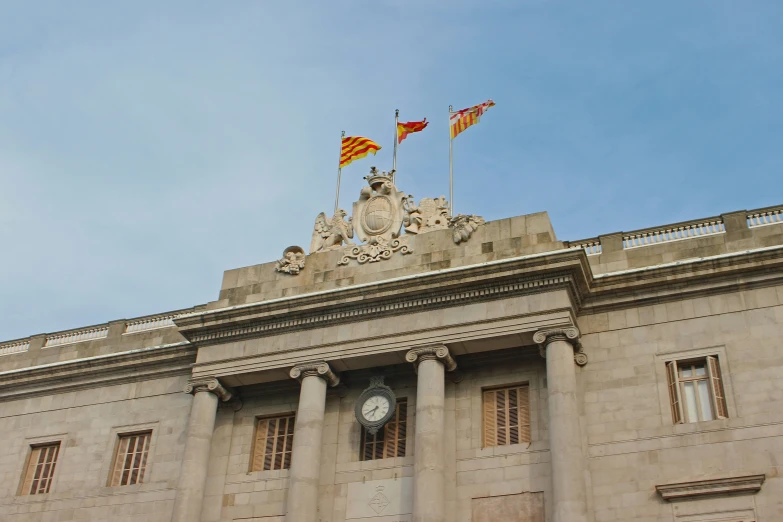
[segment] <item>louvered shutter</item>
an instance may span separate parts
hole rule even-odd
[[[530,442],[529,386],[516,386],[510,388],[490,390],[485,391],[483,397],[484,418],[483,447],[497,446]]]
[[[667,373],[667,378],[670,397],[670,404],[674,423],[678,424],[683,422],[680,391],[678,379],[676,360],[670,362],[666,363]]]
[[[295,419],[294,415],[284,417],[260,419],[257,422],[250,471],[257,471],[286,469],[290,467]]]
[[[715,403],[717,416],[719,418],[728,418],[727,409],[721,379],[720,370],[717,358],[713,356],[707,356],[707,366],[709,374],[710,385]]]

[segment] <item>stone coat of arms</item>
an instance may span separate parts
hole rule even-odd
[[[361,190],[359,199],[353,205],[353,226],[358,239],[367,244],[354,246],[347,250],[339,264],[347,264],[351,258],[356,259],[361,264],[390,258],[393,252],[400,251],[403,255],[411,252],[406,242],[399,238],[403,221],[406,215],[405,194],[396,188],[390,175],[385,172],[379,172],[373,167],[369,175],[365,177],[369,185]]]

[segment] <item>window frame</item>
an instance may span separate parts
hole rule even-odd
[[[293,457],[293,438],[296,420],[296,411],[254,417],[252,437],[252,442],[248,467],[248,473],[266,472],[273,471],[286,471],[290,469],[291,461]],[[259,469],[255,469],[257,445],[259,441],[259,426],[261,422],[273,420],[278,421],[282,419],[293,419],[290,422],[290,433],[285,433],[281,436],[291,438],[291,442],[290,449],[284,449],[281,453],[281,468],[274,467],[276,451],[271,452],[271,465],[269,469],[266,469],[266,451],[261,455],[263,466]],[[285,466],[286,461],[285,457],[287,452],[289,454],[288,467]],[[289,448],[288,443],[284,441],[284,448]],[[274,442],[275,449],[278,442]],[[281,435],[276,435],[275,438],[279,437]],[[266,435],[265,440],[269,437]]]
[[[134,486],[149,482],[144,478],[149,476],[150,470],[151,456],[153,452],[153,439],[155,431],[151,427],[137,430],[118,432],[114,433],[115,441],[107,482],[107,486],[112,488]],[[147,435],[146,442],[146,451],[142,458],[142,466],[139,467],[140,471],[137,475],[137,481],[132,483],[122,484],[122,476],[125,472],[125,468],[123,464],[119,482],[115,484],[114,478],[118,471],[117,466],[123,439],[133,437],[137,437],[142,435]],[[133,466],[129,469],[133,470]]]
[[[42,442],[29,442],[28,449],[22,470],[20,483],[18,488],[17,495],[19,496],[40,498],[40,495],[47,495],[52,491],[58,471],[61,466],[60,462],[62,457],[63,448],[62,439],[58,440],[49,440]],[[37,479],[31,479],[29,485],[25,487],[30,473],[34,455],[37,450],[44,448],[53,447],[55,445],[57,449],[51,470],[51,473],[48,478],[46,490],[32,493],[33,482]]]
[[[725,345],[720,345],[711,347],[665,352],[655,354],[655,372],[658,382],[661,421],[663,426],[683,426],[692,425],[696,423],[725,422],[730,419],[740,417],[741,413],[737,408],[734,398],[729,359]],[[681,418],[677,419],[672,403],[670,368],[669,363],[684,363],[701,360],[705,360],[709,357],[713,357],[715,361],[715,367],[719,374],[721,386],[723,410],[719,413],[714,400],[712,404],[716,418],[712,420],[701,420],[694,422],[685,422],[682,401],[680,405]],[[675,432],[679,432],[682,430],[677,428]],[[709,391],[712,395],[712,385]],[[678,383],[677,390],[681,389]]]
[[[410,432],[410,404],[407,397],[397,397],[397,401],[395,405],[395,415],[383,427],[383,441],[377,441],[367,442],[367,437],[370,435],[365,427],[361,425],[360,432],[360,452],[359,456],[361,462],[367,462],[395,458],[402,458],[409,455],[409,449],[411,441]],[[399,449],[399,428],[400,424],[405,424],[405,436],[404,453],[400,455],[387,456],[387,446],[391,439],[388,435],[386,431],[391,424],[396,424],[397,433],[394,439],[397,443],[397,452]],[[379,458],[365,458],[366,454],[366,444],[376,444],[383,443],[382,456]],[[403,416],[399,413],[401,404],[405,404],[405,411],[404,420],[401,420]],[[373,437],[377,438],[377,434]]]
[[[521,382],[521,383],[498,385],[481,388],[480,394],[481,412],[481,435],[480,440],[482,449],[491,448],[498,448],[516,446],[525,444],[531,445],[533,440],[533,423],[534,409],[532,405],[532,397],[533,389],[530,382]],[[518,437],[518,441],[514,443],[508,442],[501,444],[497,444],[497,439],[498,421],[495,416],[494,426],[490,429],[487,425],[490,419],[488,419],[488,409],[486,400],[487,394],[500,391],[518,390],[522,388],[526,389],[527,424],[516,423],[519,428]],[[495,432],[495,444],[489,444],[487,438],[488,432]],[[507,441],[510,437],[512,425],[508,422],[505,428],[507,432]],[[517,402],[517,419],[521,421],[521,416],[519,415],[521,402]],[[508,399],[509,395],[507,393],[506,398],[506,412],[508,412],[509,406]],[[525,427],[524,434],[528,437],[523,441],[523,427]]]

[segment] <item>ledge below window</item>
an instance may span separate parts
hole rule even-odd
[[[668,484],[656,485],[656,489],[663,499],[669,501],[695,498],[714,495],[725,495],[743,493],[755,493],[759,491],[765,479],[765,474],[741,476]]]

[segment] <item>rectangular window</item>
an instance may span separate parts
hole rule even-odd
[[[483,394],[483,408],[484,412],[483,425],[483,447],[499,446],[530,442],[530,425],[529,388],[528,384],[498,389],[485,390]]]
[[[673,423],[690,423],[728,417],[718,360],[714,355],[702,358],[689,360],[667,362],[667,381],[669,392]]]
[[[59,455],[60,443],[58,442],[52,444],[32,446],[30,455],[23,482],[21,494],[26,495],[44,494],[49,492],[57,461]]]
[[[407,402],[404,398],[397,402],[394,415],[386,425],[374,435],[370,434],[362,427],[362,461],[373,460],[386,458],[401,457],[405,456],[406,452],[407,422]]]
[[[131,434],[120,435],[110,481],[110,486],[122,486],[142,483],[147,461],[152,431]]]
[[[279,417],[258,419],[257,423],[251,462],[251,471],[278,470],[290,468],[295,418],[293,414]]]

